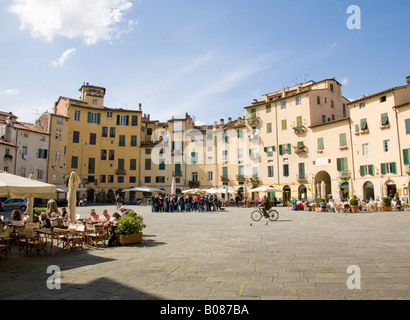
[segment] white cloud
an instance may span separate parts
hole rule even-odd
[[[19,17],[21,24],[21,30],[29,30],[33,38],[51,41],[56,37],[65,37],[70,39],[77,38],[81,38],[88,45],[94,44],[101,40],[110,41],[119,37],[123,34],[132,31],[133,27],[137,22],[132,20],[125,20],[124,15],[130,11],[133,5],[129,0],[89,0],[85,1],[79,0],[13,0],[8,10]]]
[[[331,48],[332,46],[332,48],[337,46],[337,43],[336,42],[330,45]]]
[[[71,48],[71,49],[66,50],[60,57],[57,61],[52,61],[51,64],[55,67],[62,67],[67,60],[69,58],[73,55],[75,54],[76,50],[75,48]]]
[[[342,85],[347,85],[349,81],[348,77],[346,77],[341,80]]]
[[[0,91],[0,94],[7,95],[18,95],[20,93],[19,90],[15,89],[10,89],[6,90],[3,92]]]

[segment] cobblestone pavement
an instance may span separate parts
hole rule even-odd
[[[18,248],[14,245],[7,261],[0,260],[0,299],[97,299],[240,300],[254,299],[259,300],[284,299],[296,300],[329,299],[410,299],[410,242],[408,238],[410,227],[410,212],[343,214],[307,212],[294,212],[286,208],[279,208],[281,218],[276,222],[251,222],[250,215],[251,209],[237,208],[228,208],[226,212],[182,213],[151,213],[150,207],[130,207],[143,215],[146,227],[142,244],[123,247],[106,247],[78,249],[70,253],[57,248],[55,256],[31,254],[27,256],[18,253]],[[46,280],[51,276],[46,271],[49,265],[57,265],[61,271],[61,290],[47,290]],[[347,273],[350,265],[359,266],[361,289],[349,290],[347,284],[350,276],[359,276],[359,272]],[[92,206],[78,209],[83,217],[87,216]],[[101,213],[104,207],[96,206],[97,213]],[[113,212],[114,206],[108,206],[109,212]]]

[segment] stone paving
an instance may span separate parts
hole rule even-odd
[[[284,299],[293,300],[332,299],[410,299],[410,212],[387,212],[348,214],[305,212],[295,212],[285,208],[279,208],[280,217],[277,222],[252,222],[250,218],[251,209],[239,208],[228,208],[226,212],[182,213],[151,213],[150,207],[131,207],[142,214],[147,225],[142,244],[123,247],[106,247],[78,249],[70,253],[57,248],[55,256],[31,254],[27,256],[18,253],[18,248],[14,246],[7,261],[0,260],[0,299],[59,299],[82,300],[107,299],[122,300],[129,299],[150,300],[155,299],[178,300],[269,300]],[[61,271],[61,290],[48,290],[46,283],[49,276],[46,268],[51,265],[57,265]],[[347,289],[348,278],[359,273],[346,273],[350,265],[360,267],[360,289]],[[78,209],[82,217],[86,217],[93,206]],[[102,213],[104,206],[94,206],[98,213]],[[110,213],[114,211],[114,206],[108,206]]]

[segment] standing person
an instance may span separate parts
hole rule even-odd
[[[122,199],[120,195],[118,194],[117,193],[115,200],[116,206],[116,210],[118,210],[122,205]]]

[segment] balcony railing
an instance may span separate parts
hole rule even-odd
[[[246,119],[246,120],[249,126],[250,125],[255,125],[259,123],[260,121],[259,117],[253,116],[250,117]]]
[[[242,182],[246,180],[244,179],[246,179],[244,175],[237,175],[236,177],[237,181]]]
[[[349,170],[341,170],[343,171],[339,171],[339,178],[342,179],[346,179],[351,177],[351,171]]]
[[[119,176],[126,175],[126,170],[122,169],[117,169],[116,171],[116,175],[121,175]]]
[[[221,176],[221,181],[225,182],[229,181],[229,177],[227,176]]]
[[[301,174],[297,174],[296,177],[297,181],[307,181],[307,174],[303,173],[299,173]]]
[[[173,171],[172,174],[173,177],[182,177],[182,171]]]
[[[297,134],[301,134],[305,132],[306,130],[306,128],[302,125],[294,127],[293,126],[294,133]]]

